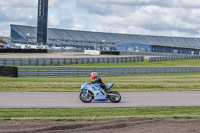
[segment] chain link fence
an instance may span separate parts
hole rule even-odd
[[[193,73],[200,72],[200,67],[18,67],[18,77],[57,77],[62,76],[60,77],[71,76],[89,76],[91,72],[98,72],[100,76],[108,76],[127,75],[146,74],[157,74],[176,73]]]
[[[143,62],[144,60],[144,56],[134,56],[130,57],[105,57],[87,58],[0,58],[0,66],[31,66],[29,65],[36,66],[50,66],[60,65],[77,64],[85,64],[92,63],[90,64],[97,63],[116,63],[133,62]]]

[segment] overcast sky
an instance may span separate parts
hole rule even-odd
[[[80,30],[92,31],[107,32],[119,33],[140,34],[150,35],[173,36],[196,37],[200,37],[200,0],[49,0],[48,25],[49,28],[69,29]],[[29,25],[33,26],[37,26],[37,14],[38,0],[0,0],[0,36],[10,36],[10,24]]]

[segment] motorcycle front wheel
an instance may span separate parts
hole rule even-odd
[[[86,93],[88,92],[81,92],[79,96],[80,100],[85,103],[90,103],[92,100],[93,99],[92,96],[91,92]]]
[[[109,93],[110,95],[109,96],[109,100],[114,103],[117,103],[121,101],[121,96],[117,91],[113,91]]]

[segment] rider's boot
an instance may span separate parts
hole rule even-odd
[[[106,94],[105,90],[102,90],[101,92],[104,96]]]
[[[104,89],[100,92],[107,98],[108,98],[108,94],[107,90]]]
[[[110,89],[108,88],[106,88],[106,93],[110,93]]]
[[[110,94],[110,89],[106,88],[105,92],[107,93],[105,95],[107,99],[108,97],[109,92]]]

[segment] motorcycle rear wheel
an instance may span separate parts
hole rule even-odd
[[[81,92],[79,96],[80,100],[85,103],[90,103],[92,101],[93,97],[92,98],[92,93],[90,92],[86,93],[88,92]]]
[[[114,95],[109,95],[109,100],[114,103],[117,103],[121,101],[121,96],[117,91],[113,91],[108,94],[116,94]]]

